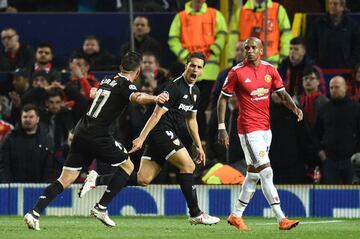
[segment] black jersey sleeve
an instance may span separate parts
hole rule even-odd
[[[177,102],[179,97],[179,93],[176,85],[172,84],[169,84],[164,90],[163,92],[167,92],[169,95],[169,100],[166,102],[162,104],[160,103],[157,104],[164,109],[168,110],[169,109]]]
[[[130,97],[132,93],[138,92],[137,87],[130,81],[124,79],[120,85],[119,88],[119,90],[122,96],[130,101]]]

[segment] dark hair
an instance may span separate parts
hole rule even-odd
[[[149,20],[146,16],[142,15],[137,15],[139,16],[135,16],[133,20],[133,22],[134,22],[136,18],[142,18],[146,19],[147,23],[148,26],[151,27],[150,25],[150,21]]]
[[[153,56],[154,57],[156,62],[158,63],[159,62],[158,59],[157,55],[153,52],[149,51],[144,52],[142,53],[142,57],[145,56]]]
[[[301,37],[294,37],[296,38],[292,38],[290,42],[290,44],[295,45],[301,45],[305,48],[306,48],[306,44],[303,38]]]
[[[39,116],[39,110],[37,106],[33,104],[26,104],[26,105],[22,107],[21,111],[21,115],[23,112],[28,112],[32,110],[34,110],[37,116]]]
[[[133,51],[129,51],[131,52],[127,52],[122,58],[120,67],[122,72],[123,71],[126,72],[133,71],[140,67],[142,60],[141,54],[138,53]]]
[[[306,76],[311,75],[313,72],[316,76],[318,81],[319,79],[320,81],[321,76],[319,71],[314,67],[310,66],[311,67],[308,67],[303,70],[302,77],[303,79]]]
[[[49,91],[47,95],[47,99],[52,98],[50,97],[55,97],[59,96],[61,99],[62,101],[63,99],[63,93],[62,95],[61,90],[56,89],[52,89],[54,90]]]
[[[97,36],[93,35],[87,35],[84,40],[84,42],[87,40],[93,40],[97,41],[100,46],[100,40]]]
[[[204,54],[199,52],[194,52],[190,53],[187,57],[186,62],[187,65],[191,60],[191,59],[196,58],[203,60],[204,62],[203,66],[205,66],[206,60],[206,58]]]
[[[84,60],[86,64],[90,66],[90,62],[88,58],[83,54],[79,53],[72,55],[70,58],[69,62],[71,62],[75,59],[82,59]]]
[[[40,48],[44,48],[45,47],[50,48],[51,52],[52,50],[52,45],[48,42],[42,42],[37,45],[37,49]]]

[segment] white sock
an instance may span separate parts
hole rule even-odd
[[[234,214],[238,217],[242,217],[244,211],[246,207],[250,201],[256,189],[256,186],[258,181],[260,177],[258,173],[252,173],[248,172],[243,183],[241,192],[240,193],[239,197],[235,205],[233,213]]]
[[[259,173],[260,175],[261,185],[263,193],[268,202],[276,216],[278,222],[280,222],[285,216],[280,206],[280,201],[277,190],[276,189],[273,183],[273,171],[271,167],[268,167],[264,169]]]

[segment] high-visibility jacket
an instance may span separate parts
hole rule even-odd
[[[207,61],[203,72],[199,79],[200,80],[211,80],[215,81],[220,70],[220,53],[224,50],[227,34],[227,25],[222,13],[213,8],[209,8],[206,3],[203,3],[199,11],[195,11],[192,7],[189,1],[185,6],[185,10],[178,13],[174,18],[170,27],[168,43],[170,49],[177,57],[180,62],[185,63],[186,59],[190,52],[197,51],[203,52],[207,57]]]
[[[265,2],[260,7],[256,7],[254,0],[248,0],[244,6],[240,9],[238,9],[234,17],[232,18],[230,26],[231,31],[229,35],[227,49],[228,65],[231,65],[235,54],[235,46],[238,40],[244,40],[254,35],[264,41],[264,20]],[[290,41],[292,37],[291,33],[290,22],[285,9],[283,6],[275,2],[268,0],[267,10],[268,8],[268,25],[267,23],[268,32],[267,61],[276,66],[289,54]]]
[[[190,52],[200,52],[204,54],[208,59],[211,53],[210,51],[210,47],[215,41],[216,16],[216,9],[212,8],[208,8],[204,15],[193,15],[187,14],[184,10],[179,13],[182,28],[181,31],[181,38],[182,46]]]

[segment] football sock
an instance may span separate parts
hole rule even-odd
[[[271,167],[268,167],[259,172],[260,175],[261,185],[263,193],[268,202],[276,216],[278,222],[280,222],[285,216],[281,209],[280,205],[280,201],[277,190],[276,189],[273,183],[273,171]]]
[[[137,172],[135,171],[134,170],[131,174],[129,179],[127,183],[127,186],[136,186],[138,185],[137,178]]]
[[[120,166],[113,175],[102,197],[99,202],[99,204],[105,207],[109,206],[108,205],[111,201],[117,194],[117,193],[121,191],[121,190],[126,184],[129,178],[129,176]]]
[[[98,175],[98,177],[96,179],[96,186],[103,185],[108,185],[110,183],[111,179],[113,176],[113,174],[106,174],[104,175]]]
[[[189,213],[191,217],[195,217],[199,215],[201,211],[199,208],[197,199],[196,188],[194,185],[193,180],[193,174],[191,173],[180,173],[179,176],[180,186],[183,194],[185,198],[189,209]]]
[[[246,207],[250,201],[256,190],[256,186],[258,181],[260,177],[258,173],[254,173],[248,172],[243,183],[241,192],[240,193],[237,203],[235,204],[234,211],[233,213],[238,217],[242,217],[244,211]]]
[[[33,214],[37,216],[37,215],[41,215],[40,214],[48,205],[56,196],[63,192],[64,189],[62,185],[59,181],[56,180],[55,182],[46,187],[42,194],[39,198],[33,209]]]

